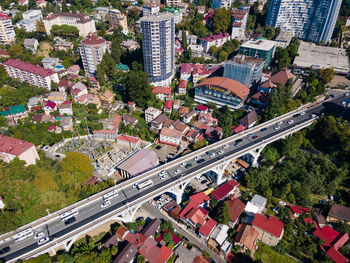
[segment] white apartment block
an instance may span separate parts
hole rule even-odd
[[[96,32],[95,23],[94,19],[87,15],[71,13],[66,13],[62,12],[60,13],[53,13],[49,15],[43,19],[44,24],[47,35],[50,35],[51,30],[53,25],[59,25],[57,26],[66,25],[73,26],[77,28],[79,32],[79,36],[81,36],[86,37],[88,34]]]
[[[126,15],[121,13],[118,9],[110,9],[108,13],[109,22],[111,27],[114,27],[121,26],[123,32],[127,32],[128,31],[128,27]]]
[[[248,17],[249,10],[241,9],[232,9],[231,13],[232,17],[232,26],[231,39],[238,39],[240,40],[244,38],[247,25]]]
[[[57,83],[59,82],[58,74],[50,69],[45,69],[41,67],[16,59],[10,59],[2,64],[8,74],[11,78],[15,78],[22,82],[25,82],[34,86],[40,87],[48,90],[52,90],[51,89],[52,82]]]
[[[182,2],[182,0],[167,0],[165,1],[167,6],[177,6],[181,4]]]
[[[102,38],[97,36],[93,34],[88,36],[84,39],[81,42],[79,47],[82,60],[85,72],[91,74],[95,74],[97,67],[97,65],[101,63],[103,56],[105,53],[107,49],[107,41]]]
[[[145,110],[145,120],[148,124],[149,123],[154,119],[159,116],[162,112],[160,110],[153,107],[150,107]]]
[[[9,16],[4,14],[0,13],[0,43],[7,44],[8,44],[12,42],[15,40],[15,33],[13,25],[11,20]]]
[[[203,45],[204,52],[208,53],[211,46],[221,47],[223,44],[230,40],[230,35],[226,32],[224,33],[219,33],[215,35],[211,34],[209,34],[206,38],[202,38],[201,41],[202,47]]]
[[[22,14],[22,18],[25,19],[38,21],[42,19],[42,14],[41,10],[28,10],[23,13]]]
[[[229,9],[231,8],[232,0],[213,0],[212,5],[212,6],[214,10],[218,8],[224,8]]]
[[[33,32],[37,30],[37,21],[33,20],[23,19],[16,23],[16,27],[19,28],[23,29],[27,32]]]

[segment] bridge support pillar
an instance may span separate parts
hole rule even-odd
[[[175,186],[169,190],[167,191],[173,194],[175,196],[176,200],[177,203],[180,204],[182,200],[182,196],[184,191],[186,187],[189,182],[190,181],[184,181],[179,184],[180,185]]]
[[[223,183],[225,181],[223,176],[226,168],[230,162],[231,161],[228,161],[224,162],[217,166],[213,169],[211,170],[213,171],[217,174],[216,181],[217,185],[219,185]]]
[[[250,152],[249,153],[252,157],[252,167],[258,167],[259,165],[258,160],[263,149],[264,149],[265,145],[263,145],[263,146],[257,149]]]

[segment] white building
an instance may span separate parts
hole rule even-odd
[[[1,160],[7,163],[11,162],[16,156],[20,160],[22,160],[26,162],[26,166],[29,165],[36,164],[36,161],[40,159],[34,144],[31,143],[26,141],[13,138],[5,136],[6,135],[0,135],[0,160]]]
[[[151,122],[154,119],[159,116],[162,112],[160,110],[153,107],[150,107],[145,110],[145,119],[147,123]]]
[[[23,19],[32,20],[38,21],[42,19],[42,14],[41,10],[28,10],[22,13],[22,17]]]
[[[104,39],[93,34],[86,37],[86,38],[81,41],[79,49],[80,49],[80,53],[82,60],[85,72],[91,74],[95,74],[97,67],[97,65],[101,63],[103,56],[105,53],[107,49],[107,43]]]
[[[293,33],[286,31],[281,31],[275,40],[276,44],[277,47],[286,48],[290,43],[294,35],[293,34]]]
[[[141,19],[142,43],[143,51],[144,71],[148,74],[150,82],[155,86],[169,86],[174,75],[175,65],[175,23],[173,14],[169,13],[160,13],[160,15],[143,17]]]
[[[181,4],[182,2],[182,0],[167,0],[165,1],[167,6],[177,6]]]
[[[170,129],[165,127],[161,129],[160,136],[160,140],[159,138],[160,143],[169,144],[167,145],[175,146],[179,146],[181,143],[181,139],[182,135],[181,131],[176,130],[174,129]]]
[[[51,91],[51,86],[52,82],[57,83],[59,82],[58,74],[50,69],[45,69],[41,67],[16,59],[10,59],[2,64],[10,77],[18,79],[19,81],[28,83],[34,86],[41,87]]]
[[[122,31],[126,33],[128,32],[128,27],[126,15],[121,13],[118,9],[110,9],[108,15],[110,26],[113,27],[121,26],[122,27]]]
[[[12,22],[9,16],[4,14],[0,13],[0,43],[7,44],[8,44],[14,41],[15,39],[15,33],[14,28],[12,24]]]
[[[201,57],[203,54],[204,49],[202,45],[198,44],[198,45],[196,44],[194,45],[190,45],[189,44],[188,49],[191,49],[192,55],[194,57]]]
[[[248,214],[258,214],[256,213],[262,214],[267,202],[266,198],[263,197],[259,195],[255,194],[251,200],[252,201],[248,201],[245,208],[245,212]]]
[[[19,28],[23,29],[27,32],[33,32],[37,30],[37,21],[33,20],[23,19],[16,23],[16,27]]]
[[[23,43],[23,45],[26,49],[30,49],[33,53],[35,53],[38,47],[39,43],[36,39],[32,38],[28,39],[25,39]]]
[[[51,35],[51,30],[53,25],[59,25],[57,26],[66,25],[73,26],[77,28],[79,32],[79,36],[83,36],[84,37],[91,33],[95,33],[96,32],[95,23],[94,19],[87,15],[74,13],[66,13],[63,12],[59,13],[53,13],[49,15],[43,19],[44,24],[47,35]]]
[[[209,52],[210,47],[213,46],[219,47],[223,45],[225,43],[230,40],[230,35],[226,32],[224,33],[220,33],[213,35],[214,34],[210,34],[206,37],[201,39],[201,43],[205,53]]]
[[[212,5],[212,7],[214,10],[218,8],[225,8],[229,9],[231,7],[232,1],[233,0],[213,0]]]
[[[248,17],[249,10],[245,9],[232,9],[231,13],[232,17],[232,26],[231,39],[238,39],[240,40],[244,38],[247,25]]]

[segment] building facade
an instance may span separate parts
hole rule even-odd
[[[242,55],[238,55],[229,61],[226,61],[224,67],[224,72],[223,76],[237,81],[248,87],[252,84],[256,83],[262,78],[263,74],[263,70],[265,62],[263,59],[249,57]]]
[[[9,16],[4,14],[1,14],[0,12],[0,43],[7,44],[13,42],[15,39],[15,33],[13,25],[11,20]]]
[[[143,49],[144,71],[148,74],[150,83],[156,86],[169,86],[174,75],[175,63],[175,23],[173,14],[169,13],[162,13],[156,16],[149,16],[141,18],[142,44]]]
[[[25,82],[34,86],[41,87],[51,91],[52,82],[59,83],[59,79],[57,73],[49,69],[45,69],[39,66],[33,65],[27,62],[22,61],[17,59],[10,59],[2,64],[4,67],[7,73],[10,77],[15,78],[22,82]]]
[[[23,20],[24,19],[33,20],[38,21],[42,19],[42,14],[41,10],[28,10],[22,13]]]
[[[44,18],[43,21],[47,35],[51,35],[51,30],[53,25],[59,25],[57,26],[66,25],[73,26],[77,28],[79,32],[79,36],[83,36],[84,37],[91,33],[95,33],[96,32],[95,23],[94,19],[87,15],[82,14],[70,13],[60,12],[62,13],[53,13]]]
[[[242,39],[245,37],[245,33],[247,25],[249,9],[237,9],[235,8],[231,10],[231,12],[232,18],[231,16],[232,26],[231,39]]]
[[[253,41],[248,41],[241,45],[238,51],[238,54],[242,54],[248,56],[256,58],[260,58],[265,60],[265,66],[271,65],[270,64],[274,55],[276,44],[276,42],[274,41],[262,39],[258,39]]]
[[[226,32],[224,33],[220,33],[213,35],[214,34],[210,34],[206,37],[201,39],[201,43],[203,47],[203,51],[207,53],[208,52],[209,52],[211,46],[221,47],[223,44],[230,40],[230,35]]]
[[[266,24],[275,27],[279,27],[284,31],[292,32],[295,36],[303,40],[314,42],[318,42],[323,41],[328,42],[331,38],[339,13],[342,0],[292,0],[294,1],[286,0],[273,0],[269,2],[269,7]]]
[[[128,31],[128,27],[126,15],[122,14],[118,9],[110,9],[108,13],[108,19],[111,27],[116,27],[121,26],[123,31],[127,32]]]
[[[214,10],[218,8],[225,8],[229,9],[231,7],[232,1],[233,0],[213,0],[212,5],[212,7]]]
[[[79,47],[84,69],[85,72],[91,74],[95,74],[97,67],[97,65],[101,63],[104,54],[105,54],[107,47],[107,43],[104,39],[93,34],[88,36],[84,39],[81,42]]]

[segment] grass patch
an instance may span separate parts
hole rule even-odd
[[[274,263],[278,262],[289,263],[298,263],[297,261],[285,255],[280,254],[275,251],[270,247],[260,242],[258,244],[259,248],[260,249],[255,252],[255,259],[259,259],[264,263]]]

